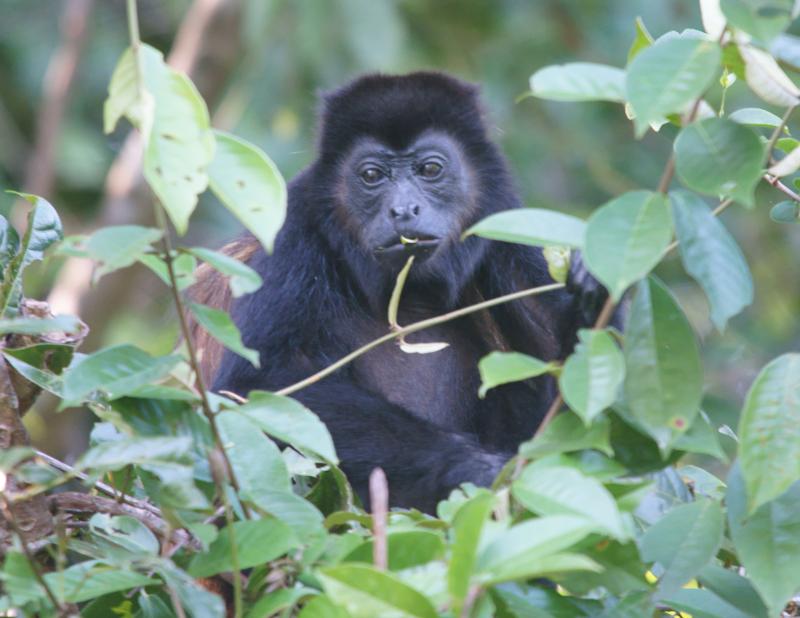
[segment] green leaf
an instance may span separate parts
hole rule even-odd
[[[769,53],[748,45],[738,45],[738,49],[744,63],[745,77],[747,84],[755,94],[768,103],[782,107],[792,107],[800,104],[800,90],[788,76]]]
[[[517,352],[500,352],[494,351],[482,358],[478,365],[482,383],[479,390],[479,397],[484,398],[488,390],[504,384],[528,379],[543,375],[554,370],[556,366],[552,363],[546,363],[533,357]]]
[[[18,252],[20,240],[16,230],[11,226],[6,218],[0,215],[0,279],[1,281],[6,267]]]
[[[244,140],[220,131],[215,131],[217,147],[209,169],[210,188],[222,202],[260,242],[268,252],[272,251],[275,238],[285,219],[287,203],[287,192],[285,182],[276,166],[262,150]]]
[[[750,581],[733,570],[710,564],[701,571],[697,577],[700,584],[734,607],[745,612],[749,618],[767,618],[767,609],[763,602],[758,595]]]
[[[10,365],[21,375],[34,384],[45,390],[54,394],[59,397],[63,397],[63,381],[61,377],[47,370],[35,366],[22,359],[16,357],[15,350],[3,350],[3,356]]]
[[[398,571],[422,565],[442,557],[444,553],[444,543],[440,534],[426,530],[403,530],[405,531],[389,532],[387,537],[388,568],[392,571]],[[343,558],[343,562],[357,562],[368,563],[372,562],[374,546],[373,539],[369,539],[357,547]]]
[[[220,252],[214,251],[200,247],[196,247],[189,250],[192,255],[205,262],[222,274],[228,277],[231,291],[235,298],[258,290],[262,284],[262,280],[259,274],[245,263],[233,257]]]
[[[629,65],[626,78],[627,99],[635,112],[636,135],[640,137],[644,134],[651,122],[656,122],[672,113],[681,113],[691,102],[700,97],[713,82],[720,69],[721,53],[718,43],[699,38],[684,38],[674,37],[660,39],[637,55]]]
[[[278,448],[272,441],[268,439],[257,425],[247,417],[234,411],[223,411],[217,415],[217,424],[225,446],[226,453],[230,461],[244,498],[259,503],[263,500],[264,506],[268,507],[265,497],[276,491],[290,491],[290,481],[286,466]]]
[[[577,217],[546,209],[520,208],[496,213],[485,218],[474,225],[465,232],[464,236],[475,235],[485,238],[534,246],[565,246],[577,248],[583,247],[586,223]]]
[[[628,536],[620,513],[612,496],[599,481],[583,474],[578,469],[556,465],[547,465],[542,461],[527,465],[520,478],[512,484],[512,495],[530,511],[542,515],[571,515],[580,516],[595,524],[596,530],[610,535],[619,540],[626,540]]]
[[[628,286],[647,275],[662,257],[671,239],[672,229],[667,198],[661,194],[644,191],[634,191],[615,198],[594,212],[588,222],[584,259],[590,272],[607,287],[613,299],[618,301]]]
[[[119,470],[128,465],[141,465],[151,463],[186,463],[190,461],[189,454],[193,443],[189,437],[176,436],[174,437],[151,437],[145,438],[133,437],[115,441],[103,442],[89,449],[76,463],[77,469],[90,469],[98,471],[112,471]]]
[[[658,562],[664,570],[658,581],[659,593],[661,597],[670,597],[712,560],[721,545],[724,526],[724,518],[721,506],[716,502],[702,499],[672,509],[661,519],[646,531],[639,541],[642,559],[648,562]]]
[[[457,512],[453,521],[454,540],[452,546],[452,554],[449,561],[447,579],[449,592],[453,601],[454,614],[459,614],[466,598],[477,560],[477,554],[482,530],[490,515],[494,502],[494,497],[487,492],[483,491],[462,505]]]
[[[547,66],[537,71],[530,77],[530,86],[531,94],[539,98],[558,101],[578,102],[599,100],[617,102],[625,102],[625,71],[611,66],[593,63],[567,63],[569,64]]]
[[[719,441],[719,434],[711,424],[707,416],[704,412],[700,411],[687,431],[679,436],[674,443],[675,449],[693,453],[706,454],[725,462],[728,458]]]
[[[189,219],[197,204],[197,196],[205,190],[208,184],[207,169],[213,157],[215,144],[205,103],[189,78],[168,66],[160,52],[149,45],[141,44],[135,54],[130,48],[122,56],[113,74],[109,88],[109,95],[104,108],[104,128],[107,133],[113,130],[119,118],[124,114],[141,132],[145,141],[144,174],[146,179],[181,236],[186,232]]]
[[[643,50],[649,47],[654,43],[654,39],[646,27],[641,17],[637,17],[635,20],[635,37],[628,52],[627,60],[628,64]],[[623,92],[624,90],[624,75],[623,77]]]
[[[33,262],[42,260],[46,249],[55,242],[61,239],[63,235],[61,223],[57,213],[50,203],[42,198],[30,194],[14,193],[34,205],[28,216],[28,225],[19,247],[18,253],[6,265],[2,275],[3,282],[0,288],[0,317],[15,317],[18,313],[23,291],[22,287],[23,283],[22,276],[25,268]]]
[[[681,589],[661,598],[660,605],[664,605],[681,612],[685,612],[693,618],[754,618],[753,615],[742,612],[736,606],[729,603],[709,590],[697,589]]]
[[[322,582],[326,592],[335,602],[345,608],[353,618],[374,618],[378,616],[388,616],[424,618],[437,618],[438,614],[428,599],[393,575],[378,571],[369,565],[349,564],[342,564],[319,571],[319,577]]]
[[[262,430],[274,438],[292,445],[301,452],[315,459],[321,459],[326,462],[336,464],[338,460],[330,433],[322,421],[312,412],[296,400],[262,391],[252,391],[249,395],[249,402],[236,410],[247,417]]]
[[[770,218],[777,223],[797,223],[800,219],[800,203],[793,201],[787,200],[779,203],[772,207],[770,211]]]
[[[61,601],[71,603],[80,603],[112,592],[158,584],[158,581],[135,572],[102,563],[95,560],[88,560],[71,566],[62,571],[44,574],[44,578],[50,588],[55,591]]]
[[[742,108],[731,113],[728,117],[731,120],[740,124],[770,128],[776,128],[782,125],[782,119],[776,115],[766,110],[758,108]]]
[[[786,491],[791,485],[800,479],[800,354],[790,353],[778,357],[763,368],[751,386],[741,413],[738,431],[740,441],[739,456],[748,494],[748,512],[752,513],[755,509]]]
[[[226,614],[225,604],[219,596],[206,590],[203,586],[182,570],[174,566],[171,561],[161,560],[158,564],[157,572],[171,590],[175,591],[180,602],[192,618],[224,618]]]
[[[318,595],[313,598],[307,603],[303,607],[298,615],[298,618],[353,618],[343,609],[333,604],[329,597],[324,595]]]
[[[66,315],[61,315],[50,318],[22,317],[7,319],[0,319],[0,335],[10,334],[12,333],[16,334],[37,335],[47,333],[59,332],[72,334],[81,332],[81,322],[77,317]]]
[[[195,283],[195,271],[197,267],[196,259],[191,254],[178,254],[173,256],[172,266],[177,285],[179,291],[183,291]],[[146,254],[139,257],[139,262],[143,264],[161,279],[166,285],[171,287],[171,282],[167,266],[163,258],[159,256],[150,254]]]
[[[626,331],[624,348],[627,370],[624,389],[631,415],[658,444],[662,452],[667,452],[676,437],[688,429],[697,413],[702,399],[703,371],[697,343],[688,320],[668,290],[653,277],[640,283],[633,301]]]
[[[260,367],[260,355],[258,351],[247,347],[243,344],[240,333],[228,312],[196,303],[190,303],[189,308],[199,325],[215,339],[221,343],[228,349],[249,361],[254,367]]]
[[[677,172],[682,181],[690,188],[696,191],[716,196],[722,195],[729,196],[749,206],[753,205],[755,187],[761,179],[765,157],[764,147],[758,136],[752,129],[725,118],[709,118],[691,124],[683,129],[676,139],[674,145]]]
[[[102,391],[108,399],[114,399],[130,393],[143,386],[163,379],[181,359],[176,355],[153,357],[135,346],[127,345],[119,345],[104,349],[82,358],[65,371],[63,390],[64,406],[78,404],[95,391]]]
[[[607,331],[581,329],[578,334],[580,339],[573,353],[567,360],[559,379],[560,390],[566,402],[572,410],[582,418],[587,426],[605,409],[615,402],[620,385],[624,381],[625,369],[624,357],[611,335]]]
[[[162,237],[162,232],[157,229],[144,227],[136,225],[122,225],[103,228],[91,235],[84,245],[84,256],[101,263],[94,277],[98,278],[113,271],[130,266],[140,259],[142,255],[152,250],[152,244]]]
[[[726,500],[731,537],[748,577],[768,607],[770,616],[778,616],[791,597],[800,591],[800,570],[796,569],[797,557],[800,553],[800,483],[795,483],[782,495],[756,509],[752,514],[748,514],[748,498],[740,468],[736,463],[728,476],[728,489]]]
[[[581,556],[576,556],[582,560],[572,561],[573,555],[560,553],[584,538],[596,529],[596,525],[583,517],[568,515],[552,515],[522,522],[499,534],[480,552],[477,565],[481,580],[485,583],[497,583],[503,581],[539,576],[549,573],[573,570],[592,570],[597,567],[594,562]],[[553,562],[548,563],[547,558],[554,558]]]
[[[613,454],[609,441],[610,424],[607,418],[599,418],[587,429],[577,415],[567,413],[557,415],[539,436],[521,445],[519,451],[520,455],[528,459],[546,456],[552,454],[570,452],[586,449],[594,449],[609,455]]]
[[[204,578],[233,570],[232,552],[235,545],[239,568],[243,569],[266,563],[283,555],[298,544],[292,532],[284,523],[272,518],[264,518],[259,520],[239,521],[221,530],[207,552],[193,556],[187,570],[190,575],[197,578]]]
[[[711,310],[711,319],[719,331],[723,331],[729,318],[737,314],[753,301],[753,284],[747,263],[738,245],[717,217],[713,216],[704,202],[697,195],[684,191],[675,191],[670,194],[673,215],[682,261],[687,272],[701,285],[707,296]]]
[[[763,43],[768,43],[789,26],[792,20],[793,0],[720,0],[720,7],[730,25],[751,35]]]
[[[587,618],[598,615],[602,609],[601,602],[592,600],[582,599],[560,595],[556,590],[521,584],[509,583],[493,587],[491,591],[492,598],[500,611],[496,615],[503,618]]]

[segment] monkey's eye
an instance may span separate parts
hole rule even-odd
[[[376,167],[368,167],[360,172],[360,176],[363,181],[367,184],[376,184],[381,181],[384,177],[384,173],[380,169]]]
[[[439,163],[434,161],[430,161],[423,164],[418,173],[424,178],[429,179],[436,179],[441,173],[444,167]]]

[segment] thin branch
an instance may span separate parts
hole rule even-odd
[[[377,467],[372,470],[369,480],[370,502],[373,526],[373,560],[375,567],[379,570],[386,570],[388,565],[387,525],[388,511],[388,489],[387,480],[384,472],[381,468]]]
[[[24,533],[20,528],[15,520],[4,492],[4,487],[0,494],[0,509],[5,520],[9,526],[18,538],[23,552],[39,585],[43,588],[46,595],[60,616],[69,616],[67,608],[62,605],[48,584],[40,570],[39,565],[36,561]]]
[[[764,177],[766,181],[777,189],[782,192],[791,199],[797,202],[800,202],[800,194],[794,191],[786,185],[777,177],[769,174],[765,174]]]
[[[564,288],[565,284],[555,283],[526,289],[461,308],[442,315],[416,322],[391,332],[364,345],[320,371],[296,383],[277,391],[278,395],[288,395],[317,382],[381,344],[436,325],[507,302]]]
[[[768,161],[772,162],[772,152],[779,138],[791,115],[796,108],[796,106],[788,107],[784,114],[779,125],[774,130],[770,137],[765,150],[767,154]]]

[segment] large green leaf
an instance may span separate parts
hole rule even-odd
[[[481,385],[478,393],[480,398],[484,398],[488,390],[507,383],[525,380],[545,374],[553,370],[556,366],[552,363],[548,363],[527,355],[517,352],[499,352],[495,351],[482,358],[478,366],[481,378]]]
[[[104,349],[82,358],[65,371],[63,390],[64,405],[73,405],[79,403],[95,391],[102,391],[111,400],[130,393],[143,386],[163,379],[180,360],[180,356],[174,355],[159,357],[153,357],[137,347],[129,345],[119,345]]]
[[[710,211],[703,201],[691,192],[677,191],[670,194],[673,218],[682,259],[685,269],[702,287],[707,295],[711,310],[711,319],[719,331],[724,330],[727,320],[738,313],[753,301],[753,284],[747,263],[737,243],[722,224]]]
[[[462,505],[459,509],[453,521],[454,538],[452,548],[452,554],[449,562],[447,579],[449,592],[453,601],[453,607],[456,614],[460,612],[467,595],[477,559],[477,554],[482,531],[494,504],[494,496],[484,491]]]
[[[620,540],[625,540],[628,536],[621,515],[613,498],[606,488],[597,480],[585,475],[575,468],[557,465],[548,465],[540,461],[528,465],[520,477],[513,483],[512,492],[515,498],[530,511],[543,515],[572,515],[581,516],[596,524],[597,530],[610,535]]]
[[[56,332],[65,333],[79,333],[81,329],[81,321],[74,316],[64,315],[60,315],[52,318],[22,317],[7,319],[0,319],[0,335],[10,334],[11,333],[18,334],[37,335]]]
[[[730,26],[734,27],[752,35],[763,43],[768,43],[789,26],[792,20],[794,5],[793,0],[720,0],[720,7]]]
[[[215,131],[217,146],[209,171],[210,187],[223,203],[261,243],[268,252],[272,251],[275,238],[285,219],[287,203],[286,183],[275,165],[264,152],[255,146],[241,139],[220,131]]]
[[[179,235],[186,232],[189,219],[197,204],[197,196],[205,190],[208,184],[207,169],[213,157],[215,143],[205,103],[188,77],[165,64],[162,53],[147,44],[140,44],[137,53],[129,49],[122,55],[112,77],[104,110],[104,127],[106,132],[112,131],[120,117],[124,115],[140,130],[145,141],[144,176],[170,217]]]
[[[316,415],[296,400],[262,391],[252,391],[249,395],[249,402],[239,407],[238,412],[244,415],[270,436],[287,443],[313,458],[336,464],[338,461],[331,436],[326,427]]]
[[[480,551],[477,568],[481,582],[492,583],[539,576],[549,573],[576,570],[593,570],[597,568],[594,562],[582,556],[577,556],[582,560],[571,560],[575,555],[560,553],[598,529],[596,524],[586,518],[569,515],[553,515],[525,521],[512,527],[498,535],[485,547]],[[547,558],[554,558],[553,562],[547,562]]]
[[[567,63],[569,64],[548,66],[539,70],[530,77],[531,94],[539,98],[560,101],[589,101],[602,100],[616,102],[625,102],[625,71],[611,66],[593,63]]]
[[[633,191],[614,199],[595,211],[588,221],[584,258],[588,270],[605,285],[614,300],[619,300],[628,286],[646,275],[660,260],[672,237],[672,229],[667,198],[663,195],[645,191]]]
[[[627,370],[624,389],[631,415],[649,435],[655,439],[662,451],[666,452],[676,437],[688,429],[696,415],[702,398],[703,372],[697,343],[688,320],[668,290],[653,277],[638,284],[626,331],[624,350]]]
[[[191,438],[183,436],[173,437],[151,437],[145,438],[133,437],[115,441],[103,442],[89,449],[76,463],[77,469],[90,469],[102,471],[113,471],[121,469],[128,465],[138,465],[148,463],[186,463],[190,461],[189,456],[192,444]]]
[[[189,308],[197,323],[215,339],[221,343],[228,349],[243,357],[256,367],[260,367],[260,355],[258,350],[247,348],[242,341],[241,334],[227,311],[195,303],[190,303]]]
[[[731,120],[745,125],[772,128],[776,128],[782,125],[782,119],[778,116],[766,110],[759,108],[742,108],[731,113],[728,117]]]
[[[764,148],[757,134],[750,128],[726,118],[708,118],[691,124],[683,129],[676,139],[674,145],[677,172],[683,182],[690,188],[696,191],[716,196],[721,195],[729,196],[749,206],[753,205],[754,191],[763,174]]]
[[[648,529],[639,541],[642,559],[648,562],[657,562],[664,569],[658,580],[659,596],[668,596],[675,593],[713,559],[722,542],[724,519],[722,508],[718,503],[708,500],[698,500],[693,502],[673,508],[661,519]]]
[[[283,555],[298,544],[291,530],[283,523],[273,518],[264,518],[259,520],[239,521],[220,530],[218,536],[210,546],[208,551],[194,556],[187,569],[190,575],[201,578],[213,576],[219,573],[231,571],[233,567],[232,554],[235,545],[239,569],[243,569],[266,563]]]
[[[259,274],[246,264],[232,256],[219,252],[200,247],[196,247],[189,250],[192,255],[205,262],[222,274],[229,277],[229,286],[234,297],[238,297],[258,290],[262,284],[262,280]]]
[[[33,207],[28,216],[28,226],[19,246],[17,254],[6,264],[2,278],[3,282],[0,288],[0,317],[15,317],[19,312],[19,306],[22,296],[22,278],[25,268],[34,261],[43,260],[45,250],[56,241],[61,239],[63,234],[60,219],[51,204],[42,198],[33,195],[19,193],[18,195],[31,203]],[[11,234],[9,227],[6,239]]]
[[[326,592],[335,602],[345,608],[353,618],[373,618],[380,616],[407,618],[437,618],[438,614],[429,600],[419,592],[404,583],[398,578],[391,574],[379,571],[371,566],[351,563],[322,569],[319,573],[319,577],[322,582]]]
[[[681,113],[710,86],[720,69],[721,53],[719,45],[714,42],[701,38],[664,37],[639,53],[629,65],[626,78],[627,98],[635,114],[635,124],[637,137],[643,135],[652,121],[656,122],[673,113]]]
[[[681,589],[661,598],[659,605],[666,606],[683,613],[678,615],[689,615],[693,618],[754,618],[754,616],[743,612],[736,606],[731,604],[711,591],[703,589]]]
[[[467,230],[464,235],[476,235],[490,239],[536,246],[565,246],[578,248],[583,247],[586,223],[579,218],[552,210],[529,208],[519,208],[496,213],[480,221]]]
[[[739,452],[741,466],[748,493],[748,512],[752,511],[786,491],[788,487],[800,479],[800,353],[789,353],[775,359],[762,369],[749,390],[740,418],[738,433],[740,441]]]
[[[749,580],[734,570],[722,567],[715,564],[709,564],[698,574],[697,579],[702,586],[712,591],[718,596],[735,607],[743,611],[751,618],[768,618],[768,612],[766,607]]]
[[[113,592],[157,584],[158,581],[138,573],[92,560],[88,560],[71,566],[64,570],[45,574],[44,578],[50,588],[57,592],[58,597],[63,601],[71,603],[80,603]]]
[[[782,495],[758,508],[750,515],[747,511],[748,498],[740,468],[735,464],[728,477],[728,490],[726,499],[730,532],[739,557],[751,581],[768,607],[770,616],[778,616],[791,597],[800,591],[800,569],[796,569],[797,559],[800,554],[800,482],[796,482]]]
[[[625,364],[624,357],[611,335],[607,331],[597,330],[580,330],[579,341],[572,355],[567,359],[559,379],[560,390],[568,406],[579,415],[587,425],[605,409],[614,403],[625,374]]]
[[[443,556],[445,546],[441,534],[432,531],[419,529],[391,532],[387,533],[387,550],[388,568],[393,571],[397,571],[422,565]],[[348,554],[343,560],[349,562],[357,562],[368,563],[373,561],[374,539],[370,539],[361,544]]]

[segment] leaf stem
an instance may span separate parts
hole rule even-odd
[[[298,382],[277,391],[278,395],[289,395],[315,383],[356,359],[374,348],[384,343],[433,326],[488,308],[511,301],[564,288],[564,283],[554,283],[518,291],[468,306],[437,316],[416,322],[388,333],[364,345],[318,372]]]
[[[790,106],[785,112],[781,120],[780,124],[776,127],[771,135],[766,147],[767,160],[771,162],[773,161],[772,152],[781,134],[796,106]]]
[[[138,48],[141,43],[137,11],[137,5],[136,0],[127,0],[127,17],[130,41],[131,45],[134,49]]]

